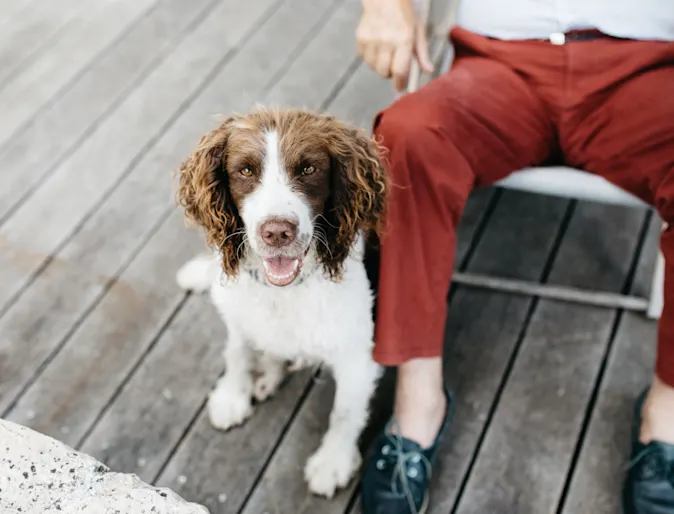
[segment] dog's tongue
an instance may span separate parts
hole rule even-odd
[[[267,280],[274,285],[281,286],[290,284],[295,278],[299,271],[300,263],[299,259],[295,259],[286,257],[276,257],[264,260],[264,269]]]

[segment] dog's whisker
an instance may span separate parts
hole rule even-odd
[[[316,233],[313,239],[318,242],[322,244],[326,249],[327,250],[330,257],[331,258],[333,257],[332,254],[330,247],[326,239],[325,235],[320,236],[320,235]]]
[[[323,219],[327,224],[336,229],[340,228],[339,227],[331,223],[330,222],[323,214],[319,213],[319,214],[315,216],[314,220],[318,219],[319,218],[323,218]]]
[[[244,232],[244,236],[242,240],[242,241],[237,247],[236,253],[237,257],[242,258],[242,254],[240,254],[240,252],[243,246],[244,252],[246,251],[246,247],[244,247],[248,240],[247,236]]]
[[[245,229],[239,229],[228,235],[223,239],[222,244],[224,245],[225,242],[229,239],[236,236],[241,235],[243,234],[245,237],[246,232]]]

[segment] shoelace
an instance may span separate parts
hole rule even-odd
[[[397,433],[391,433],[387,434],[387,438],[392,445],[387,445],[382,448],[382,454],[388,459],[395,460],[390,486],[391,491],[395,494],[404,494],[408,502],[412,514],[418,514],[413,495],[410,487],[409,478],[415,478],[417,475],[409,476],[408,472],[413,469],[416,473],[416,468],[413,467],[408,470],[409,463],[415,464],[422,463],[425,468],[426,474],[430,477],[432,467],[430,461],[419,451],[404,451],[403,446],[403,440],[399,433],[397,423],[393,422],[391,428],[395,428]],[[399,479],[402,487],[402,492],[398,486],[397,480]]]
[[[657,455],[661,454],[661,451],[651,446],[648,446],[642,450],[627,464],[627,469],[631,469],[647,458],[653,455]],[[664,471],[664,480],[670,482],[674,488],[674,463],[668,464],[663,458],[664,469],[660,469],[659,471]]]

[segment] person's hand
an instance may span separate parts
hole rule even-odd
[[[371,68],[384,78],[392,78],[395,91],[402,91],[407,85],[412,59],[416,58],[424,72],[432,74],[433,66],[429,53],[428,43],[424,29],[415,11],[411,0],[363,0],[363,13],[356,34],[358,53]]]

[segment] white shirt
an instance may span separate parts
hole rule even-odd
[[[674,0],[460,0],[456,17],[456,24],[472,32],[501,39],[548,39],[555,33],[562,33],[575,29],[596,29],[615,37],[637,39],[674,41]]]

